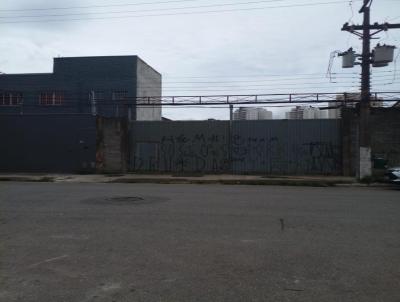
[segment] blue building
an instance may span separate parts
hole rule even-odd
[[[130,116],[132,120],[161,120],[161,107],[157,106],[145,107],[135,107],[135,101],[138,97],[161,96],[161,74],[147,64],[137,56],[103,56],[101,57],[70,57],[54,58],[53,73],[17,74],[0,74],[0,114],[79,114],[84,113],[109,117]],[[151,99],[152,104],[158,100]]]
[[[128,159],[126,155],[129,141],[126,131],[127,117],[131,120],[161,120],[161,107],[154,103],[160,102],[161,90],[161,75],[137,56],[107,56],[103,57],[88,57],[54,58],[53,73],[23,74],[0,74],[0,172],[28,172],[100,172],[114,169],[123,170]],[[137,106],[143,102],[150,103],[151,106]],[[120,126],[113,128],[114,122]]]

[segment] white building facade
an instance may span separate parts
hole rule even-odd
[[[296,107],[285,113],[286,119],[322,119],[327,118],[327,112],[323,111],[318,108],[309,106],[296,106]]]
[[[263,108],[255,107],[241,107],[238,109],[234,111],[233,118],[235,120],[272,120],[273,118],[273,113]]]

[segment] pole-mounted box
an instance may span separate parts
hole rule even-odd
[[[373,63],[376,64],[380,64],[389,63],[393,62],[394,56],[394,51],[396,47],[395,46],[387,45],[379,45],[379,44],[374,48],[373,55]]]
[[[342,58],[342,67],[345,68],[353,68],[355,64],[356,59],[356,55],[355,51],[351,48],[345,52],[339,54]]]

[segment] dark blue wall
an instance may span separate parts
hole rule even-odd
[[[96,121],[95,117],[88,115],[62,115],[53,114],[49,115],[0,115],[0,172],[90,172],[95,171],[96,151]]]
[[[22,92],[23,96],[23,105],[14,107],[0,106],[0,113],[89,113],[91,112],[91,104],[89,95],[91,91],[102,92],[105,99],[97,101],[97,115],[114,117],[118,115],[127,116],[127,106],[120,102],[112,102],[112,95],[113,91],[126,91],[129,98],[133,98],[137,96],[138,69],[137,67],[139,58],[136,56],[107,56],[105,57],[88,57],[54,58],[54,72],[42,74],[0,74],[0,91]],[[65,98],[64,105],[60,106],[47,106],[39,105],[39,93],[47,91],[60,91],[64,93]],[[146,68],[155,72],[159,76],[151,80],[147,81],[145,85],[157,87],[161,95],[161,76],[156,71],[146,64]],[[132,107],[132,116],[135,117],[134,107]],[[142,67],[140,72],[144,72]]]
[[[89,57],[55,58],[53,73],[31,74],[0,74],[0,92],[17,92],[23,94],[23,104],[16,106],[0,106],[0,171],[74,172],[95,170],[96,144],[96,125],[94,115],[108,117],[127,116],[128,112],[127,102],[133,102],[138,93],[138,87],[142,87],[139,92],[139,96],[151,96],[146,93],[161,94],[161,75],[136,56],[107,56],[103,57]],[[40,93],[54,91],[62,92],[64,96],[64,101],[62,105],[46,106],[40,104]],[[92,113],[93,107],[89,96],[93,90],[104,97],[97,100],[96,111]],[[129,100],[112,100],[113,92],[124,91]],[[130,105],[133,120],[137,115],[134,106]],[[142,86],[158,88],[154,90],[144,90]],[[140,60],[140,68],[137,67]]]
[[[73,78],[77,78],[85,80],[90,79],[101,79],[132,78],[136,77],[137,56],[108,56],[104,57],[77,57],[55,58],[54,59],[53,73],[60,77]]]

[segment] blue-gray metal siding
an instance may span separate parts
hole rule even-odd
[[[229,169],[229,163],[226,156],[228,153],[228,142],[229,124],[225,122],[202,122],[138,122],[132,123],[131,132],[131,155],[130,168],[135,171],[148,170],[154,171],[199,172],[203,171],[214,172],[224,171]]]
[[[21,114],[52,113],[91,113],[92,107],[89,95],[91,91],[103,92],[104,100],[97,101],[97,114],[106,117],[127,116],[128,112],[126,105],[119,105],[120,101],[112,101],[112,93],[116,91],[125,91],[132,101],[137,95],[138,86],[154,87],[151,92],[141,91],[141,96],[146,96],[155,91],[161,94],[161,75],[142,61],[136,56],[107,56],[105,57],[88,57],[54,58],[54,73],[32,74],[0,74],[0,92],[19,92],[23,94],[23,104],[19,106],[0,106],[0,114],[5,113]],[[39,104],[39,97],[41,92],[51,92],[58,91],[64,93],[64,104],[59,106],[44,106]],[[149,73],[156,75],[139,81],[143,76],[137,73],[139,72],[145,75]],[[136,115],[135,107],[131,105],[133,119]],[[138,70],[138,60],[140,60],[140,70]]]
[[[275,120],[273,121],[235,121],[231,124],[227,121],[175,122],[135,122],[131,124],[131,132],[130,137],[131,143],[130,170],[135,171],[188,172],[229,173],[290,174],[341,174],[341,153],[340,120]]]
[[[23,116],[15,115],[0,115],[0,172],[71,172],[94,171],[96,158],[96,118],[89,115],[53,115],[27,115]]]
[[[233,137],[232,141],[233,147],[233,171],[240,173],[254,172],[258,173],[279,174],[340,174],[341,170],[341,153],[340,122],[336,120],[327,120],[291,120],[257,121],[235,121],[233,124]]]

